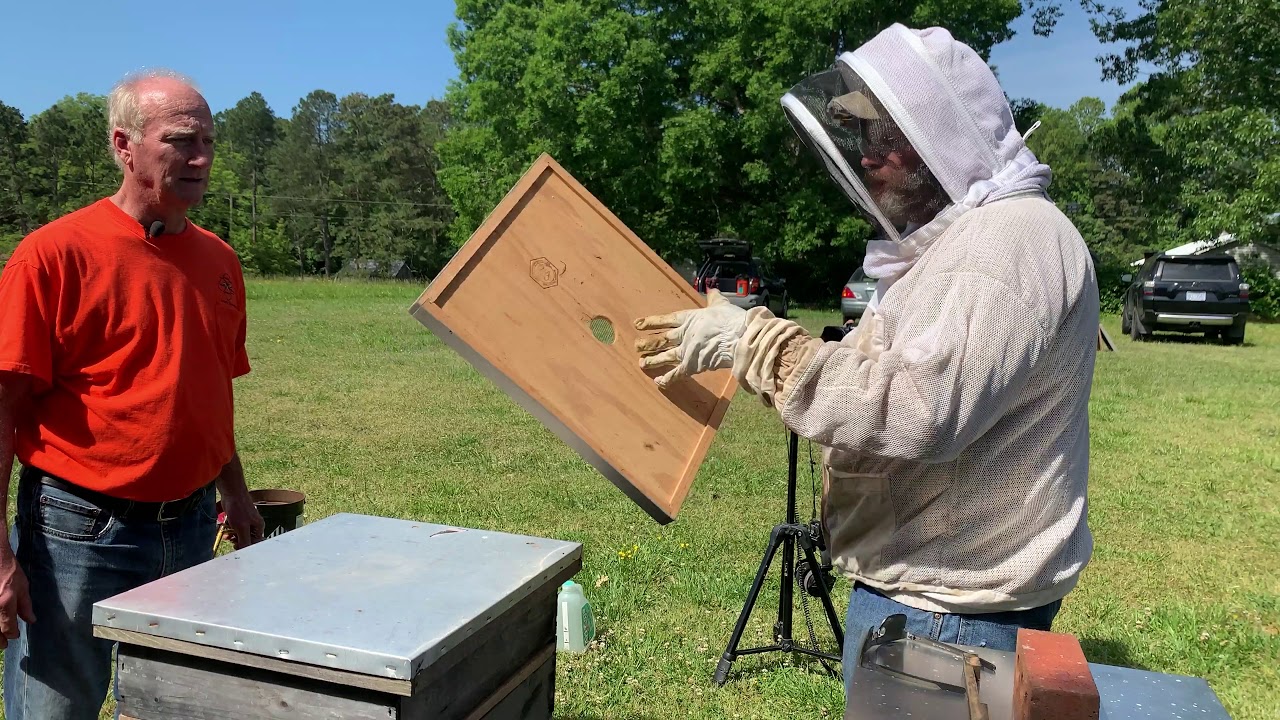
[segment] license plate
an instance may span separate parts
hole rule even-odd
[[[1206,301],[1206,291],[1188,291],[1186,295],[1188,301]]]

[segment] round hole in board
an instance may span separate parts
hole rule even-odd
[[[601,316],[591,318],[590,327],[593,336],[599,341],[605,344],[612,344],[615,339],[614,327],[611,321],[606,318]]]

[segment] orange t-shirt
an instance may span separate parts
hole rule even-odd
[[[0,369],[33,377],[33,413],[16,418],[16,454],[19,460],[76,484],[117,497],[143,501],[180,499],[213,480],[234,452],[232,379],[247,373],[245,296],[241,267],[233,248],[188,220],[183,233],[148,239],[142,226],[106,198],[37,229],[20,243],[0,275]]]

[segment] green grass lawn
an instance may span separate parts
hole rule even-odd
[[[774,654],[739,659],[724,688],[711,680],[774,523],[782,519],[786,473],[785,433],[775,414],[744,393],[736,397],[677,521],[661,528],[550,433],[407,314],[418,285],[258,281],[249,284],[250,354],[255,371],[238,383],[238,436],[251,487],[288,487],[306,492],[308,522],[336,512],[356,512],[567,539],[584,543],[584,568],[579,578],[596,610],[601,642],[587,654],[559,659],[556,715],[567,718],[731,718],[840,717],[843,706],[842,686],[814,662]],[[1097,549],[1078,589],[1067,598],[1056,629],[1078,635],[1090,660],[1206,677],[1236,720],[1280,718],[1280,327],[1252,325],[1243,348],[1173,341],[1136,344],[1120,336],[1118,319],[1107,318],[1118,352],[1099,354],[1092,404],[1092,465],[1090,519]],[[767,643],[776,606],[776,575],[743,644]],[[800,320],[814,331],[837,319],[834,315],[801,311]],[[801,518],[810,515],[808,463],[801,462]],[[842,616],[849,586],[841,581],[835,599]],[[798,611],[795,637],[808,638]],[[816,603],[815,626],[823,637]]]

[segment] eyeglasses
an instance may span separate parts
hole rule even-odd
[[[901,129],[891,120],[871,120],[857,117],[833,101],[828,106],[828,116],[832,121],[832,132],[845,136],[840,144],[857,151],[861,156],[881,159],[886,157],[891,153],[901,151],[910,144]]]

